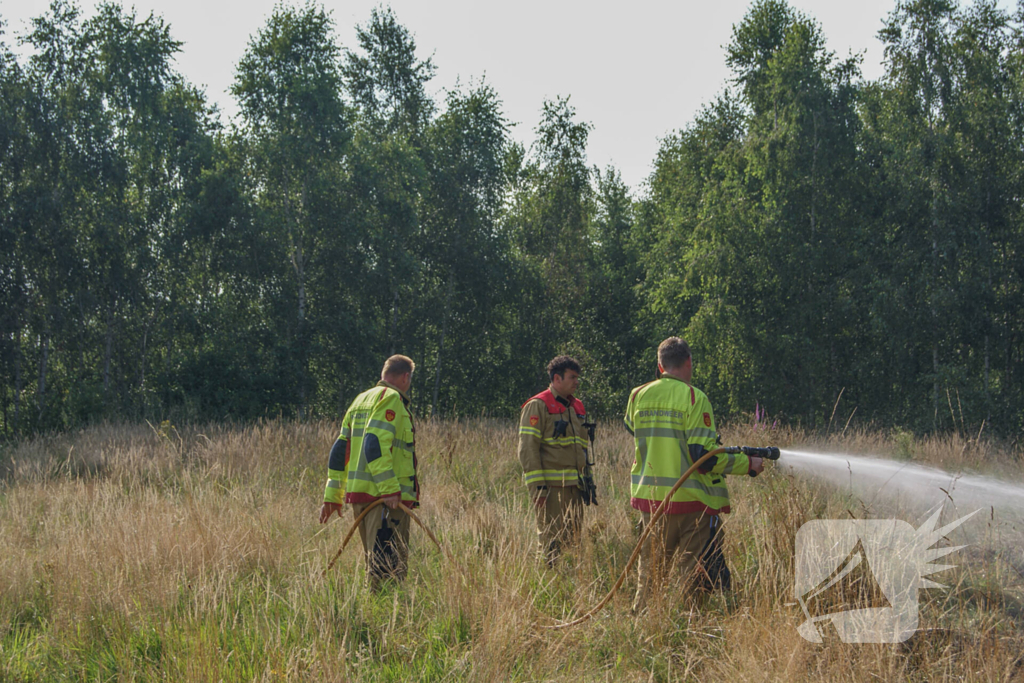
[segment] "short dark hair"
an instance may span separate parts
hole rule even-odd
[[[415,363],[409,357],[402,355],[393,355],[387,359],[382,370],[382,375],[401,375],[414,372],[415,368]]]
[[[658,363],[666,370],[672,370],[680,368],[687,360],[691,358],[691,351],[689,346],[686,341],[678,337],[674,336],[663,341],[658,348]]]
[[[556,374],[564,377],[566,370],[572,370],[580,374],[581,370],[579,363],[572,357],[565,355],[560,355],[551,360],[546,367],[549,376],[552,380]]]

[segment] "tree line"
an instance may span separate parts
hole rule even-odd
[[[559,352],[575,355],[585,367],[581,394],[598,415],[619,415],[631,387],[655,377],[654,346],[669,333],[687,337],[695,353],[695,379],[723,415],[765,406],[771,414],[815,428],[847,418],[924,431],[982,426],[1013,435],[1024,426],[1024,176],[1024,8],[1011,15],[985,0],[963,8],[946,0],[901,2],[884,21],[885,75],[876,82],[862,79],[857,56],[839,60],[827,47],[819,24],[779,0],[756,0],[735,29],[725,56],[734,76],[692,122],[663,139],[648,182],[633,192],[614,168],[594,169],[585,156],[590,127],[564,97],[545,102],[530,146],[513,141],[499,94],[486,81],[471,81],[433,99],[426,90],[436,67],[418,56],[413,35],[387,7],[374,10],[349,49],[338,44],[330,14],[316,4],[277,7],[240,56],[232,89],[239,113],[229,122],[171,64],[180,47],[164,20],[105,3],[87,18],[68,0],[55,0],[22,37],[31,54],[20,60],[0,41],[0,434],[11,437],[111,418],[191,420],[334,417],[377,376],[383,357],[400,351],[418,361],[414,394],[420,415],[509,415],[545,384],[544,363]]]

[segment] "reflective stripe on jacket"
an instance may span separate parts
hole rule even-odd
[[[327,485],[325,489],[325,502],[342,502],[353,503],[366,503],[400,492],[403,502],[418,504],[419,489],[416,469],[415,442],[415,429],[412,415],[408,408],[408,401],[397,388],[382,380],[373,388],[357,396],[346,412],[339,441],[346,441],[344,470],[338,470],[340,464],[332,458],[329,468]]]
[[[519,457],[523,470],[524,483],[532,492],[543,486],[578,486],[579,477],[586,465],[588,443],[586,429],[582,426],[586,419],[584,405],[577,399],[559,399],[549,389],[529,399],[523,406],[519,429]],[[555,422],[564,420],[568,422],[563,436],[555,437]]]
[[[635,458],[631,472],[631,506],[641,511],[653,512],[682,475],[697,459],[716,447],[717,435],[712,408],[706,394],[675,378],[665,374],[661,379],[634,389],[630,397],[624,419],[627,428],[634,437]],[[748,474],[749,458],[743,454],[720,454],[707,463],[707,472],[699,470],[693,473],[673,496],[665,513],[672,514],[705,511],[711,514],[727,513],[731,510],[724,474]]]

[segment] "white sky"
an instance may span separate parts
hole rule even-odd
[[[580,119],[594,124],[588,148],[589,162],[603,168],[614,164],[627,184],[636,189],[650,173],[661,137],[690,123],[698,111],[726,86],[729,75],[723,55],[734,25],[742,20],[749,4],[746,0],[693,1],[637,0],[601,10],[595,4],[557,0],[522,0],[512,3],[459,0],[390,0],[399,21],[414,34],[421,57],[433,56],[438,72],[430,86],[438,96],[457,82],[485,77],[503,100],[506,116],[516,124],[511,134],[527,145],[532,141],[544,99],[569,95]],[[204,86],[209,100],[216,102],[227,117],[237,110],[227,90],[233,80],[234,66],[243,53],[250,37],[264,24],[275,4],[273,0],[124,0],[123,5],[135,7],[140,20],[155,11],[171,25],[172,36],[184,43],[176,67],[194,84]],[[821,23],[830,50],[840,56],[864,52],[863,77],[874,80],[882,74],[882,48],[876,34],[896,0],[790,0],[790,4]],[[356,48],[354,26],[366,22],[378,0],[324,0],[323,5],[332,11],[341,47]],[[29,18],[43,14],[49,2],[37,0],[0,0],[0,16],[7,24],[4,42],[14,48],[16,35],[26,32]],[[96,1],[82,0],[83,15],[91,16]],[[1011,0],[1000,0],[1000,6],[1011,7]]]

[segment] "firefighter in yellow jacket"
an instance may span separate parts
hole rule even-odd
[[[572,357],[562,355],[552,360],[547,367],[551,383],[548,389],[527,400],[522,408],[519,430],[519,455],[525,483],[535,509],[540,553],[550,567],[554,564],[563,546],[577,541],[581,525],[584,498],[583,479],[588,464],[586,416],[582,402],[574,396],[579,384],[580,366]]]
[[[343,502],[351,504],[354,517],[358,517],[369,505],[381,498],[384,503],[365,517],[360,525],[359,531],[367,562],[367,574],[372,589],[376,590],[384,579],[403,579],[407,571],[410,518],[399,506],[400,501],[408,507],[418,507],[419,489],[415,451],[415,427],[409,407],[409,392],[415,363],[405,355],[394,355],[387,359],[377,385],[357,396],[346,412],[341,432],[330,453],[327,482],[319,521],[324,524],[335,511],[340,515]]]
[[[631,506],[641,512],[644,528],[675,483],[696,460],[717,446],[717,431],[712,408],[706,394],[691,385],[692,359],[688,344],[677,336],[662,341],[658,349],[658,366],[662,378],[636,388],[631,393],[624,419],[625,425],[634,438],[635,458],[631,472]],[[763,470],[762,458],[740,454],[721,454],[705,462],[674,494],[658,529],[652,532],[642,548],[638,568],[638,588],[633,607],[634,612],[644,609],[649,594],[678,553],[681,573],[685,581],[694,582],[708,575],[698,567],[714,552],[726,573],[720,553],[720,535],[712,542],[713,529],[718,529],[719,515],[730,511],[729,495],[725,482],[725,475],[745,475]]]

